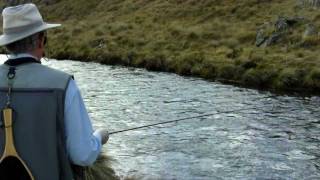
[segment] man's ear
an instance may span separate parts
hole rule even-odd
[[[42,57],[46,56],[45,55],[45,37],[43,36],[41,37],[40,37],[38,42],[39,44],[38,45],[40,46],[38,46],[41,50],[42,48]]]
[[[45,44],[46,39],[45,41],[45,35],[44,34],[40,34],[39,36],[38,43],[38,47],[40,48],[44,48]]]
[[[38,48],[42,48],[44,46],[43,43],[43,37],[39,37],[38,42]]]

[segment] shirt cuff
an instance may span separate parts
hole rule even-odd
[[[100,134],[98,130],[96,130],[93,134],[99,141],[100,145],[102,140],[102,135]]]

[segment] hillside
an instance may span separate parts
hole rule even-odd
[[[94,61],[106,64],[117,64],[138,67],[142,67],[152,70],[173,72],[183,75],[189,75],[252,87],[279,91],[294,92],[320,93],[320,59],[318,55],[320,51],[318,28],[320,24],[320,8],[312,7],[308,4],[302,5],[296,0],[175,0],[76,0],[57,0],[47,5],[42,2],[34,2],[42,7],[41,8],[47,21],[63,23],[63,27],[56,30],[49,31],[49,48],[51,57],[59,59],[72,59],[84,61]],[[263,29],[263,38],[279,35],[280,38],[257,48],[256,36],[259,29]],[[314,33],[307,33],[309,26],[313,27]],[[289,25],[280,25],[285,21],[279,21],[283,17]],[[291,19],[296,20],[294,25],[290,25]]]

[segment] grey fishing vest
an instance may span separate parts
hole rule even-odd
[[[16,75],[14,79],[13,90],[11,102],[11,106],[14,110],[13,119],[13,128],[15,145],[18,153],[26,163],[30,169],[36,180],[69,180],[73,179],[73,175],[70,162],[68,159],[65,147],[64,118],[64,106],[65,94],[68,83],[72,77],[67,74],[36,63],[29,63],[16,66]],[[7,74],[9,69],[9,65],[0,65],[0,106],[2,110],[5,107],[8,84],[7,83]],[[0,153],[2,154],[4,150],[4,128],[0,127]]]

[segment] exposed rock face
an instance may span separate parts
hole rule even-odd
[[[297,0],[299,5],[302,6],[309,7],[307,6],[312,7],[319,8],[320,6],[320,0]]]
[[[306,25],[305,25],[307,22],[305,18],[301,17],[279,17],[274,23],[270,22],[269,23],[265,23],[257,29],[256,41],[255,45],[258,47],[264,47],[276,44],[282,40],[282,39],[286,38],[290,31],[294,31],[297,26],[295,25],[299,23],[306,26],[306,29],[303,35],[303,37],[317,34],[317,29],[314,25],[310,23]]]
[[[306,27],[306,29],[303,35],[303,38],[305,38],[317,35],[318,34],[318,30],[316,26],[312,24],[308,24]]]

